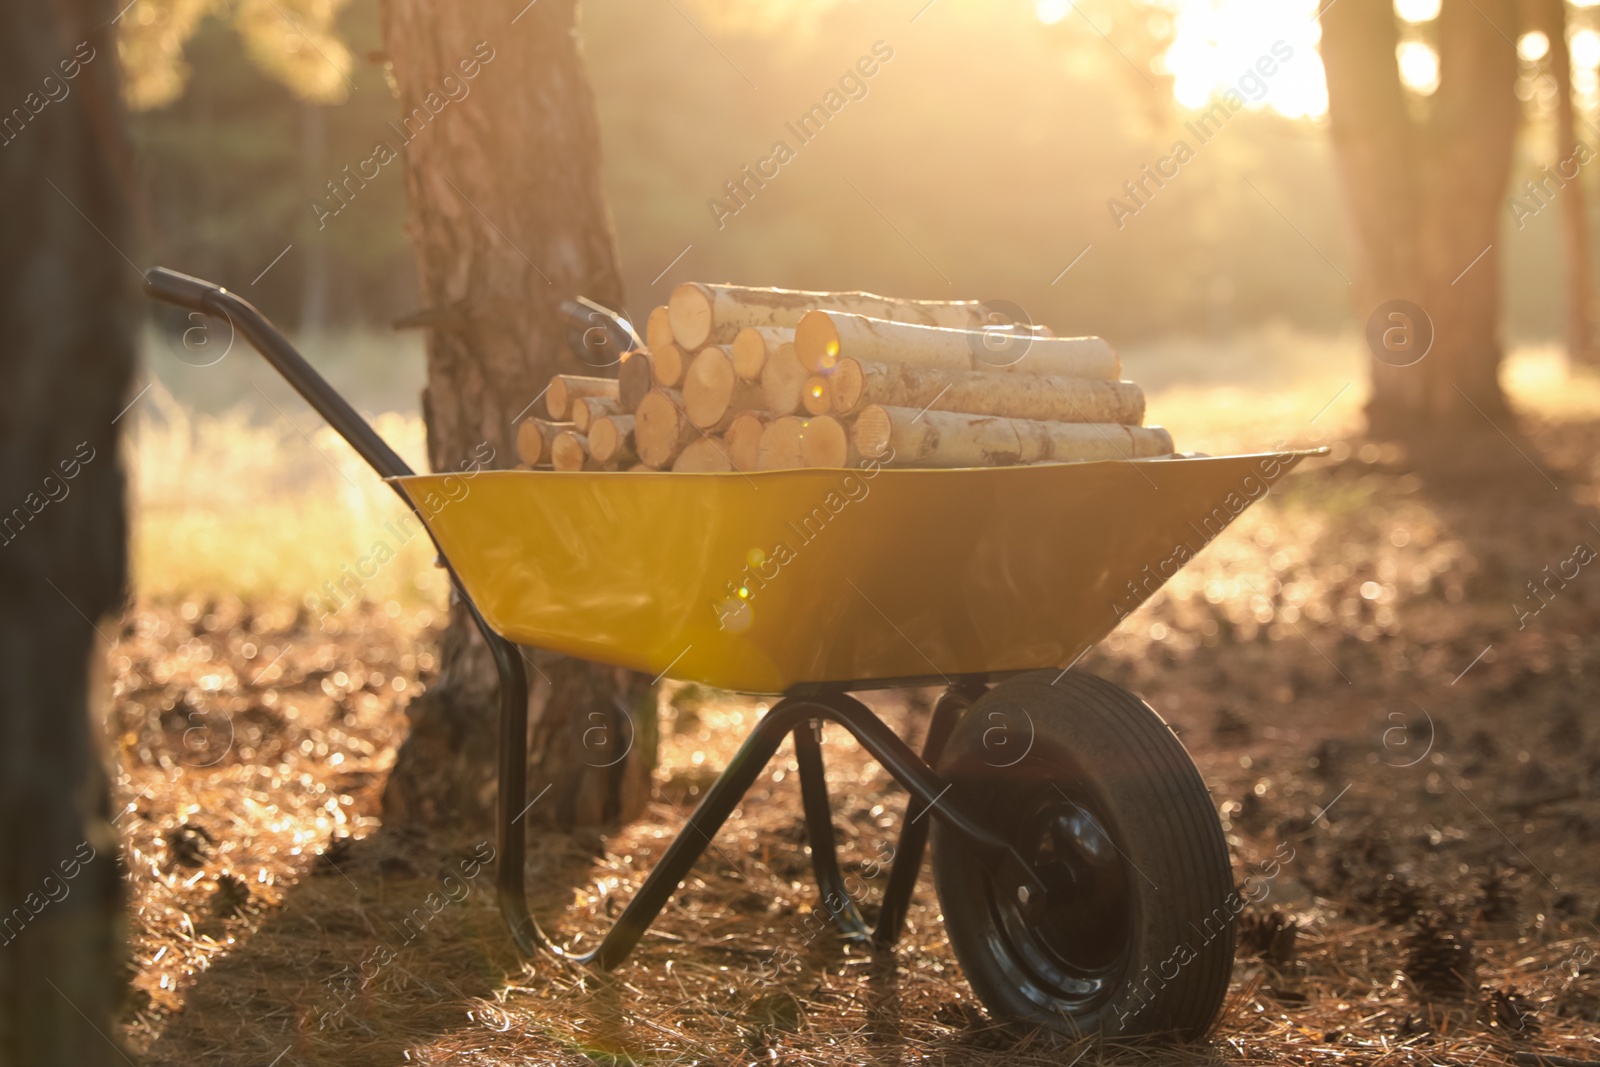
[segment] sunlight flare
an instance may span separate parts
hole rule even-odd
[[[1412,23],[1420,23],[1430,21],[1438,17],[1441,9],[1441,0],[1396,0],[1395,5],[1396,14],[1404,21]]]
[[[1069,12],[1069,6],[1066,0],[1038,0],[1035,10],[1036,16],[1041,22],[1047,25],[1051,25],[1061,22]]]
[[[1176,13],[1174,40],[1162,60],[1173,77],[1173,94],[1180,106],[1202,108],[1231,89],[1238,91],[1250,109],[1270,109],[1290,118],[1321,116],[1327,109],[1327,95],[1322,65],[1317,49],[1320,32],[1314,0],[1187,0]],[[1271,65],[1271,75],[1262,74],[1257,66],[1279,41],[1292,50],[1292,59]]]
[[[1401,79],[1407,88],[1424,95],[1430,95],[1436,91],[1439,85],[1439,62],[1437,54],[1429,45],[1418,41],[1408,41],[1400,44],[1396,50]]]

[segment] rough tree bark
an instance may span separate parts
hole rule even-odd
[[[558,303],[579,294],[620,307],[621,285],[610,222],[601,194],[598,119],[577,41],[576,0],[502,0],[460,5],[431,0],[384,0],[382,26],[400,97],[405,176],[423,311],[413,319],[427,325],[428,378],[424,402],[431,465],[438,471],[459,469],[493,450],[488,466],[509,467],[516,464],[514,419],[533,405],[553,373],[613,373],[583,364],[567,347]],[[569,829],[626,820],[643,811],[655,756],[654,696],[649,686],[628,672],[530,651],[530,800],[549,789],[527,820]],[[459,607],[454,607],[443,643],[440,677],[410,711],[412,726],[385,791],[385,818],[395,822],[492,822],[494,787],[495,674],[486,649]]]
[[[1354,231],[1356,260],[1354,304],[1362,318],[1389,300],[1423,301],[1419,255],[1420,192],[1415,178],[1420,154],[1397,64],[1391,61],[1400,38],[1392,4],[1376,0],[1342,0],[1322,16],[1322,54],[1329,97],[1330,133]],[[1375,423],[1422,405],[1421,376],[1373,361],[1373,393],[1368,416]],[[1374,57],[1389,57],[1389,62],[1372,62]]]
[[[1437,93],[1418,107],[1426,116],[1416,119],[1399,80],[1395,50],[1398,34],[1391,0],[1342,0],[1324,7],[1322,53],[1327,76],[1333,144],[1353,222],[1359,258],[1356,304],[1362,322],[1387,300],[1405,299],[1422,306],[1434,324],[1433,348],[1421,362],[1401,369],[1375,362],[1368,424],[1374,434],[1420,437],[1442,429],[1491,429],[1483,416],[1500,422],[1508,413],[1497,375],[1502,357],[1499,234],[1519,112],[1516,95],[1515,0],[1444,0],[1437,26],[1441,81]]]
[[[122,983],[119,861],[97,731],[90,722],[90,661],[100,650],[94,623],[121,601],[125,577],[123,484],[114,421],[126,401],[133,357],[135,270],[117,249],[128,248],[129,210],[120,179],[126,170],[110,0],[63,0],[0,7],[0,203],[7,205],[0,234],[0,486],[0,1064],[119,1064],[126,1061],[107,1035]]]

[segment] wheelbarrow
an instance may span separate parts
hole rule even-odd
[[[145,278],[152,298],[229,321],[392,487],[423,522],[498,668],[498,906],[518,946],[610,970],[625,960],[787,735],[793,737],[811,860],[825,910],[844,937],[888,950],[899,937],[930,836],[933,876],[949,939],[975,993],[995,1016],[1080,1035],[1200,1037],[1214,1024],[1229,983],[1241,897],[1234,885],[1226,842],[1205,783],[1172,729],[1140,698],[1073,665],[1308,452],[946,470],[890,469],[868,462],[849,469],[724,473],[484,471],[463,495],[447,475],[416,475],[248,301],[211,283],[156,267]],[[762,716],[610,930],[590,952],[561,949],[529,914],[524,882],[528,693],[520,645],[540,647],[641,672],[781,699]],[[844,727],[911,794],[874,926],[867,925],[838,864],[819,737],[824,722]],[[879,688],[942,685],[919,755],[852,693]]]

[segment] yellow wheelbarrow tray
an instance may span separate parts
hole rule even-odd
[[[715,474],[502,472],[418,476],[250,303],[215,284],[156,267],[145,278],[152,298],[229,321],[400,495],[427,529],[496,666],[499,684],[497,891],[500,911],[517,946],[609,970],[625,960],[785,739],[792,737],[811,861],[824,909],[843,938],[889,950],[901,934],[930,836],[935,886],[951,945],[974,991],[994,1016],[1074,1034],[1201,1036],[1217,1019],[1231,975],[1235,920],[1243,907],[1216,811],[1201,777],[1173,732],[1138,696],[1070,666],[1309,452],[952,470],[844,469]],[[585,953],[563,950],[529,914],[525,883],[529,696],[522,644],[728,689],[783,695],[755,726],[611,928]],[[839,866],[819,735],[824,722],[842,725],[910,794],[874,924],[870,928]],[[931,681],[944,684],[918,754],[850,691]],[[602,313],[571,300],[562,306],[586,346]],[[609,351],[625,351],[628,329],[601,321]],[[627,708],[602,709],[621,736]]]
[[[868,460],[852,468],[733,473],[491,471],[474,475],[415,475],[397,478],[490,626],[512,642],[747,694],[781,694],[809,687],[880,688],[1064,666],[1101,639],[1308,453],[1290,453],[944,470],[888,469]]]

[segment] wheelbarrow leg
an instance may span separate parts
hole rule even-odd
[[[912,895],[920,872],[931,820],[911,817],[915,798],[908,798],[907,812],[884,893],[878,922],[873,934],[873,943],[880,948],[892,947],[901,935]],[[922,760],[931,767],[936,766],[946,743],[957,722],[986,687],[980,683],[966,684],[957,683],[941,695],[934,708],[922,749]]]
[[[497,846],[497,900],[501,915],[522,955],[531,957],[537,949],[551,947],[529,912],[524,881],[526,829],[520,822],[526,813],[527,741],[527,681],[519,648],[493,632],[474,608],[470,609],[488,645],[496,665],[499,683],[498,799],[496,826]]]
[[[793,732],[799,779],[813,869],[824,907],[830,914],[842,934],[849,940],[863,942],[868,939],[868,929],[848,891],[838,863],[831,810],[820,743],[821,720],[813,720],[799,724]]]

